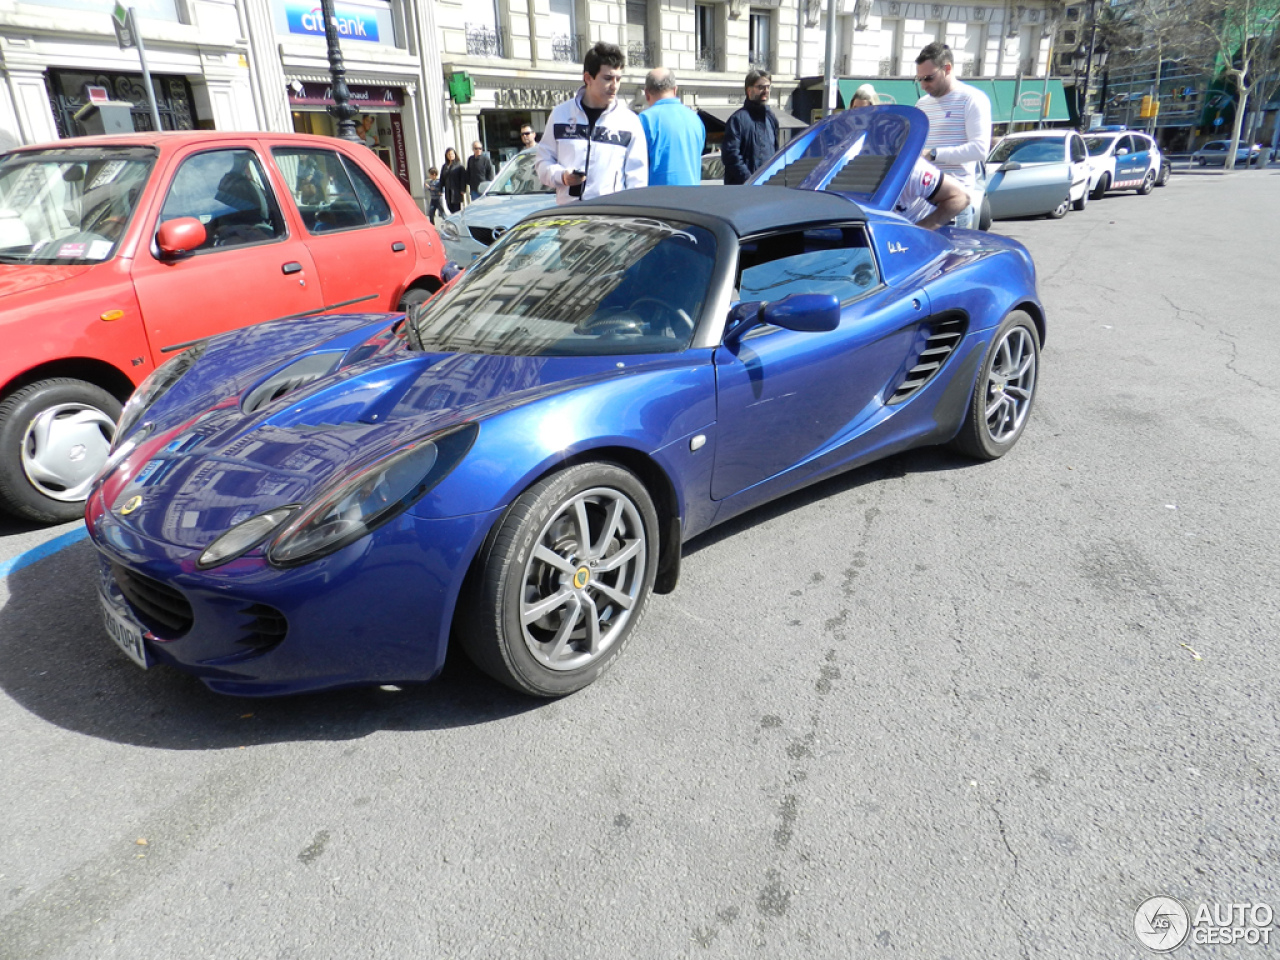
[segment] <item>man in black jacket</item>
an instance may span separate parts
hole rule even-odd
[[[729,118],[721,145],[722,157],[725,169],[724,184],[744,184],[777,150],[779,123],[768,105],[771,83],[770,73],[753,69],[745,77],[746,99],[743,106]]]
[[[479,141],[475,141],[472,146],[473,154],[468,160],[466,166],[468,184],[471,200],[479,199],[480,191],[480,184],[493,181],[495,173],[492,161],[488,154],[484,152],[483,144]]]

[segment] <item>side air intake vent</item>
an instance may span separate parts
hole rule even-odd
[[[287,621],[283,613],[277,609],[266,604],[256,603],[242,609],[240,613],[252,621],[246,625],[244,633],[237,642],[251,648],[255,654],[266,653],[280,644],[285,638],[288,627]]]
[[[920,390],[938,373],[964,336],[966,324],[961,317],[935,319],[924,327],[927,336],[923,348],[917,358],[914,366],[908,370],[903,380],[887,401],[888,406],[901,403]]]

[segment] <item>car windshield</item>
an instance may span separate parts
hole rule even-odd
[[[642,217],[554,215],[517,224],[444,295],[432,301],[414,317],[415,330],[425,351],[516,356],[589,356],[678,352],[688,345],[708,294],[716,252],[715,236],[699,226]]]
[[[485,194],[491,196],[526,195],[531,194],[553,194],[554,190],[543,185],[538,178],[535,168],[535,154],[532,150],[518,154],[501,169]]]
[[[154,162],[154,152],[143,149],[99,149],[91,151],[79,148],[15,153],[0,159],[0,263],[94,263],[112,258],[135,209]]]
[[[1091,156],[1100,156],[1106,154],[1111,145],[1115,142],[1116,138],[1110,137],[1101,137],[1096,136],[1085,138],[1086,148]]]
[[[993,150],[988,162],[999,163],[1014,161],[1021,163],[1060,162],[1064,160],[1064,145],[1061,139],[1045,137],[1006,139],[999,142]]]

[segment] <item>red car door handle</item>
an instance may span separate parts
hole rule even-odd
[[[290,275],[296,273],[301,272],[303,268],[301,264],[295,261],[296,262],[289,262],[282,265],[282,272],[286,275]]]
[[[393,252],[403,252],[406,248],[406,244],[402,242],[397,241],[392,244],[392,248]]]

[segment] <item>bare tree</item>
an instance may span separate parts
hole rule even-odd
[[[1237,105],[1234,114],[1231,139],[1226,158],[1226,169],[1234,168],[1249,96],[1255,92],[1255,86],[1266,86],[1269,70],[1273,75],[1277,44],[1280,40],[1280,0],[1193,0],[1190,9],[1189,21],[1203,39],[1211,53],[1222,66],[1222,74],[1235,88]]]

